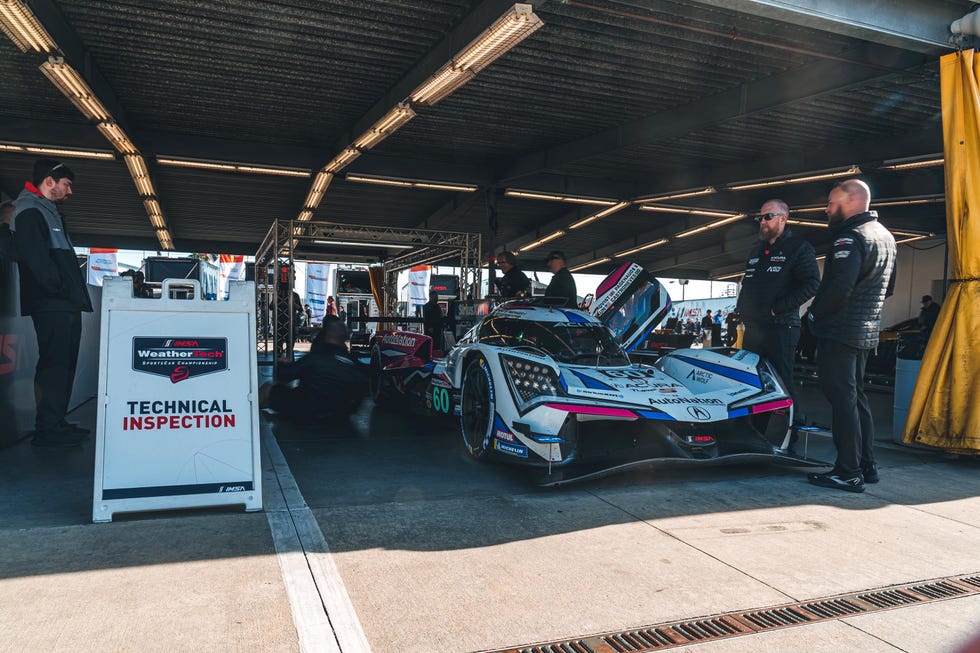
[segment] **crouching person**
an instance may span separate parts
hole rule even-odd
[[[272,409],[278,413],[281,419],[308,424],[344,420],[357,410],[366,392],[367,386],[366,375],[350,354],[346,345],[348,334],[346,326],[336,316],[326,316],[321,329],[313,341],[309,353],[296,361],[279,364],[276,383],[266,383],[259,389],[260,407]],[[294,388],[288,384],[298,380],[298,386]]]

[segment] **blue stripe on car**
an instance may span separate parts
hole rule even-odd
[[[666,413],[659,411],[636,410],[635,412],[640,416],[647,419],[670,421],[677,421],[675,418]]]
[[[574,312],[562,310],[561,312],[570,322],[575,323],[588,323],[591,321],[579,314]]]
[[[616,388],[615,388],[574,370],[568,370],[583,382],[586,388],[616,391]]]
[[[730,379],[738,381],[757,388],[761,388],[761,383],[756,375],[751,373],[745,372],[708,362],[692,358],[686,356],[678,355],[677,358],[694,366]]]
[[[740,417],[745,416],[749,414],[748,408],[741,408],[737,409],[728,411],[728,418],[731,419]]]

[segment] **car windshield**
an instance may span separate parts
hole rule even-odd
[[[482,323],[479,334],[479,341],[490,345],[512,347],[523,347],[545,353],[562,362],[599,365],[629,365],[629,359],[606,327],[597,325],[566,322],[555,323],[530,321],[504,317],[491,317]]]

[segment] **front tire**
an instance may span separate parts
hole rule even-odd
[[[487,459],[491,450],[490,444],[494,425],[495,409],[495,389],[489,364],[482,355],[477,355],[468,365],[465,371],[461,391],[460,408],[460,424],[464,443],[470,455],[478,459]]]

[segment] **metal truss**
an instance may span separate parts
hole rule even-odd
[[[258,350],[276,366],[279,357],[292,355],[295,310],[299,308],[293,305],[294,262],[299,261],[330,261],[322,245],[325,240],[340,245],[351,242],[375,244],[379,248],[410,245],[412,249],[383,261],[384,279],[381,311],[387,315],[394,315],[397,301],[397,273],[415,265],[450,264],[460,268],[463,297],[478,297],[481,283],[481,238],[480,234],[303,221],[275,220],[255,256],[255,276]],[[336,255],[347,261],[362,257],[366,266],[378,260],[376,256],[365,255],[358,257],[346,253]],[[288,270],[286,278],[280,273],[284,267]]]

